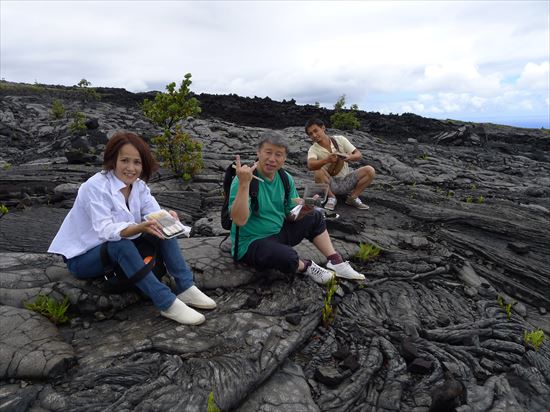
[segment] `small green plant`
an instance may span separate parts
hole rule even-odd
[[[512,313],[512,307],[518,302],[514,301],[510,302],[511,303],[506,304],[504,299],[503,297],[499,295],[497,298],[497,301],[499,305],[500,306],[505,310],[507,317],[508,320],[510,320]]]
[[[160,157],[165,163],[169,164],[172,170],[177,176],[181,176],[185,180],[189,180],[204,167],[202,151],[202,144],[192,138],[181,130],[181,127],[177,124],[174,135],[166,131],[161,136],[153,137],[152,142],[157,146],[157,151]]]
[[[10,170],[12,168],[12,164],[8,162],[7,162],[1,167],[5,170]]]
[[[59,302],[55,299],[42,294],[37,296],[36,300],[33,302],[28,302],[24,305],[27,309],[32,310],[45,316],[49,319],[56,324],[61,324],[67,322],[68,318],[66,315],[66,312],[69,306],[69,302],[68,297],[64,297],[63,301]]]
[[[468,203],[472,203],[473,201],[473,200],[472,196],[467,196],[465,200],[467,204]]]
[[[345,101],[345,94],[343,94],[334,105],[334,113],[330,117],[331,126],[338,129],[345,130],[353,130],[358,129],[360,125],[359,121],[356,116],[356,111],[358,110],[358,106],[354,103],[348,111],[344,111]]]
[[[5,215],[9,212],[9,210],[4,204],[0,204],[0,217],[4,216]]]
[[[476,200],[477,203],[479,204],[483,204],[485,202],[485,198],[481,195],[480,194]]]
[[[532,345],[535,349],[537,352],[545,339],[545,335],[543,330],[542,329],[538,329],[530,332],[524,331],[524,341],[526,345]]]
[[[323,326],[326,327],[330,326],[334,321],[336,314],[336,309],[332,306],[334,293],[336,292],[338,285],[337,281],[334,275],[331,280],[326,284],[326,293],[322,310],[322,318]]]
[[[214,397],[213,391],[211,391],[208,398],[207,411],[208,412],[221,412],[221,411],[215,402]]]
[[[376,257],[380,254],[381,250],[380,248],[374,245],[370,244],[366,244],[360,243],[359,246],[359,250],[356,254],[355,257],[364,262],[368,261]]]
[[[168,84],[165,93],[158,93],[153,101],[145,99],[142,104],[142,110],[145,116],[154,124],[162,128],[163,134],[154,138],[153,143],[158,145],[157,151],[160,157],[171,166],[173,172],[177,175],[189,179],[203,168],[202,155],[202,145],[190,138],[188,134],[182,132],[181,127],[176,123],[190,116],[196,116],[201,112],[200,103],[196,98],[190,96],[191,74],[187,73],[177,91],[175,82]],[[188,167],[186,162],[191,162]]]
[[[418,159],[423,160],[427,160],[428,158],[428,154],[424,153],[422,155],[418,156]]]
[[[455,195],[454,191],[450,190],[448,190],[446,196],[448,198],[454,197],[454,193]]]
[[[70,123],[69,128],[73,133],[77,133],[82,134],[86,131],[86,126],[85,124],[86,118],[84,114],[78,111],[77,111],[73,113],[73,120],[71,124]]]
[[[52,103],[52,107],[51,112],[53,118],[56,119],[60,119],[64,116],[66,111],[64,106],[63,105],[59,100],[55,99]]]

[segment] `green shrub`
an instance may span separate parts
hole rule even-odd
[[[322,310],[322,318],[323,326],[326,327],[330,326],[334,322],[336,311],[332,304],[334,294],[337,290],[338,284],[335,276],[333,276],[331,280],[326,284],[326,293]]]
[[[163,162],[169,164],[172,170],[176,175],[181,177],[185,180],[190,180],[194,175],[202,170],[203,166],[202,144],[192,138],[181,130],[181,128],[178,124],[175,128],[175,133],[165,132],[163,135],[152,138],[152,142],[156,145],[158,155]]]
[[[381,250],[380,248],[374,245],[360,243],[359,247],[359,251],[356,253],[355,257],[364,262],[368,261],[376,257],[380,254]]]
[[[0,204],[0,218],[9,212],[9,210],[4,204]]]
[[[155,97],[154,101],[144,100],[142,107],[145,116],[151,120],[156,125],[166,130],[171,130],[177,122],[190,116],[197,116],[201,111],[198,100],[194,97],[190,97],[191,74],[187,73],[177,92],[175,89],[176,85],[174,81],[166,86],[167,93],[158,93]]]
[[[184,178],[190,178],[201,170],[203,166],[202,157],[202,145],[194,141],[185,133],[181,132],[181,127],[177,126],[178,122],[190,116],[196,116],[201,112],[200,103],[196,98],[190,96],[191,74],[187,73],[177,91],[175,82],[168,84],[165,93],[158,93],[153,101],[147,99],[143,100],[142,108],[144,115],[154,124],[162,128],[163,134],[154,138],[153,143],[158,145],[157,151],[159,156],[171,166],[172,170],[176,175],[180,175]]]
[[[479,197],[478,195],[477,202],[479,204],[483,204],[485,200],[483,196],[481,194]]]
[[[468,203],[472,203],[473,201],[473,200],[472,196],[467,196],[465,200],[467,204]]]
[[[53,298],[51,298],[45,295],[39,295],[34,302],[29,302],[24,305],[27,309],[34,311],[45,316],[49,319],[56,324],[61,324],[67,322],[68,318],[66,315],[66,312],[69,306],[68,296],[66,297],[60,302]]]
[[[537,352],[545,339],[545,335],[543,330],[542,329],[538,329],[530,332],[524,331],[524,341],[526,345],[532,345],[535,349]]]
[[[64,116],[66,111],[64,106],[63,105],[59,100],[55,99],[52,104],[51,114],[54,119],[60,119]]]
[[[356,112],[359,107],[355,104],[352,105],[350,110],[344,112],[345,100],[345,95],[342,95],[334,105],[335,112],[330,116],[331,127],[343,130],[353,130],[358,129],[360,125],[359,121],[356,117]]]
[[[86,80],[86,79],[82,79],[78,82],[77,87],[83,88],[87,88],[85,87],[91,86],[92,83]]]
[[[85,132],[86,130],[86,126],[85,124],[86,118],[84,114],[78,111],[77,111],[73,113],[73,122],[69,125],[69,129],[74,133],[78,133],[81,134]]]

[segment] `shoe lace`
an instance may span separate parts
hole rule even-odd
[[[310,276],[314,277],[317,279],[323,279],[323,277],[327,271],[321,267],[317,265],[314,265],[312,264],[309,269],[309,272]]]

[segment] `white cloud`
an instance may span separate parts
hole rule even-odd
[[[550,90],[550,64],[548,61],[540,64],[530,62],[526,64],[517,82],[518,87],[529,89],[535,89]]]
[[[424,72],[424,76],[418,79],[414,85],[414,89],[421,91],[431,91],[440,90],[448,92],[463,92],[475,90],[475,92],[486,95],[490,95],[498,92],[501,88],[501,80],[502,76],[498,73],[489,73],[485,75],[481,74],[478,67],[472,62],[458,61],[426,66]]]

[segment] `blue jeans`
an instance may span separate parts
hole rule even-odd
[[[161,310],[166,310],[172,305],[178,294],[193,286],[193,275],[188,266],[175,239],[166,239],[158,242],[159,252],[163,259],[167,269],[174,279],[176,284],[176,290],[174,294],[170,288],[158,280],[154,273],[149,272],[143,279],[135,284],[144,294],[150,298],[155,306]],[[112,262],[116,262],[127,274],[135,274],[144,264],[143,259],[132,241],[127,239],[114,242],[108,242],[107,250]],[[100,252],[101,244],[83,254],[67,260],[67,267],[74,276],[80,279],[96,278],[103,275],[104,271]]]

